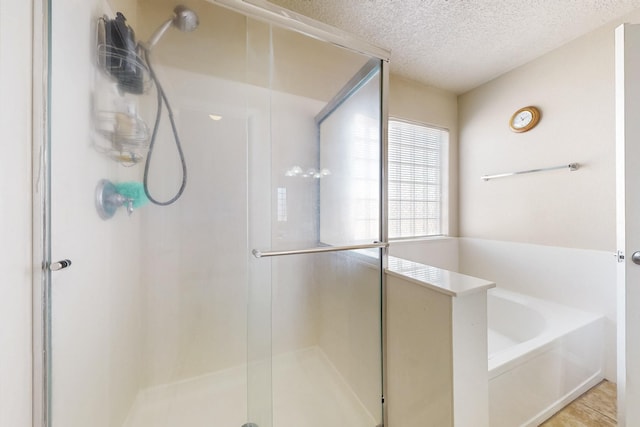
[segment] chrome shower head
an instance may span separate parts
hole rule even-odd
[[[174,12],[175,16],[172,20],[172,23],[181,31],[185,32],[189,32],[193,31],[198,27],[199,23],[198,17],[196,13],[192,10],[182,5],[179,5],[174,8]]]
[[[184,32],[190,32],[196,29],[199,24],[198,16],[194,11],[182,5],[179,5],[174,8],[174,16],[169,19],[160,26],[154,33],[146,44],[146,49],[149,50],[153,48],[169,28],[173,25],[181,31]]]

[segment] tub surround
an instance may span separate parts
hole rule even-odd
[[[603,330],[604,316],[586,312],[559,304],[496,288],[488,292],[489,368],[489,388],[490,422],[492,427],[536,426],[603,379]]]
[[[605,354],[604,377],[611,381],[616,380],[616,270],[617,262],[614,252],[599,251],[470,238],[459,238],[459,272],[492,280],[501,288],[593,313],[604,314],[604,342]]]
[[[393,241],[390,246],[391,255],[477,277],[481,277],[496,283],[499,288],[562,304],[585,311],[604,315],[604,340],[605,344],[604,377],[611,381],[616,381],[616,262],[615,252],[549,246],[524,243],[463,237],[459,238],[438,238],[410,241]]]
[[[413,282],[449,296],[455,297],[467,295],[477,292],[485,291],[496,286],[495,283],[482,279],[431,266],[391,256],[388,259],[388,264],[387,273]]]
[[[387,281],[387,384],[388,420],[390,425],[455,426],[468,426],[489,427],[488,359],[477,355],[487,355],[487,306],[486,291],[496,285],[489,281],[394,257],[389,257],[389,266],[386,271]]]
[[[441,236],[431,238],[394,240],[391,242],[389,255],[406,260],[408,260],[452,271],[459,272],[459,239],[455,237],[445,237]]]

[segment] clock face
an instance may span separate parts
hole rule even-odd
[[[510,127],[512,131],[519,133],[525,132],[530,130],[537,125],[540,118],[540,113],[538,109],[532,106],[522,108],[515,112],[511,118],[510,123]]]
[[[533,118],[532,112],[528,111],[522,111],[514,117],[513,122],[512,124],[514,128],[519,129],[521,129],[530,124]]]

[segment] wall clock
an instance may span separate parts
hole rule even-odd
[[[512,116],[509,123],[511,130],[515,132],[520,133],[528,131],[535,127],[539,121],[540,117],[540,112],[537,108],[532,106],[528,106],[520,109],[515,112]]]

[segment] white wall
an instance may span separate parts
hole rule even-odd
[[[31,1],[0,0],[0,127],[6,154],[0,157],[0,249],[0,256],[5,266],[0,283],[0,374],[0,426],[26,427],[31,425],[31,212],[31,16]]]

